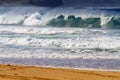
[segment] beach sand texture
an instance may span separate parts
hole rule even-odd
[[[20,66],[4,65],[0,65],[0,80],[120,80],[120,72],[112,71],[98,71],[90,70],[92,71],[88,70],[80,70],[68,69],[52,68],[35,67],[31,66]]]

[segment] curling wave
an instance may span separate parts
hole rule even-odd
[[[64,27],[71,27],[94,28],[107,28],[116,29],[120,29],[120,9],[97,9],[87,8],[82,9],[66,8],[54,8],[36,7],[4,7],[0,7],[0,24],[3,25],[3,24],[6,25],[10,24],[19,25],[38,26],[47,26]]]

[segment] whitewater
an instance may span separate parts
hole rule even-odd
[[[120,9],[118,8],[113,9],[91,8],[83,8],[79,9],[69,8],[58,7],[58,8],[37,7],[31,6],[27,7],[23,6],[24,7],[0,7],[0,63],[9,64],[15,64],[30,65],[57,67],[63,67],[76,68],[81,69],[79,68],[96,69],[118,70],[120,70],[120,13]],[[78,17],[82,22],[83,23],[76,24],[76,20],[78,20]]]

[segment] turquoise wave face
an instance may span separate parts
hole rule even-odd
[[[40,26],[38,27],[44,26],[61,27],[71,27],[88,28],[99,28],[116,29],[120,29],[120,8],[115,9],[111,8],[111,9],[91,8],[83,8],[79,9],[71,8],[61,8],[63,7],[51,8],[42,7],[26,6],[28,7],[22,6],[24,7],[0,7],[0,25],[19,25],[36,26]]]
[[[75,16],[73,15],[68,16],[67,20],[65,20],[63,15],[59,16],[55,19],[52,19],[48,24],[48,25],[53,26],[66,27],[80,27],[87,28],[85,27],[92,28],[100,28],[101,27],[100,23],[101,19],[99,18],[88,18],[84,20],[80,17],[75,18]]]
[[[88,28],[107,28],[116,29],[120,29],[120,17],[112,17],[111,20],[109,20],[106,24],[102,25],[101,24],[101,20],[103,19],[99,18],[90,18],[82,19],[81,17],[77,17],[77,18],[73,15],[68,16],[66,20],[65,21],[65,17],[62,15],[58,16],[58,17],[51,20],[47,25],[51,26],[66,27],[73,27]]]

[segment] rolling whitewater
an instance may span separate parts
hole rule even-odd
[[[80,68],[95,69],[119,70],[120,70],[120,8],[84,8],[62,7],[56,7],[52,8],[48,7],[23,6],[17,6],[19,7],[0,7],[0,63],[7,64],[12,64],[33,65],[41,66],[54,67],[62,67],[75,68],[82,69]]]

